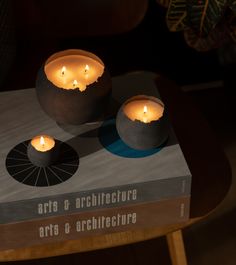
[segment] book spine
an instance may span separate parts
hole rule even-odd
[[[179,223],[187,221],[189,217],[190,196],[186,196],[175,199],[170,199],[157,202],[143,203],[131,206],[125,206],[103,210],[90,211],[86,212],[37,220],[24,222],[0,225],[0,232],[1,236],[0,245],[0,250],[19,248],[36,245],[58,242],[86,237],[95,236],[117,232],[121,232],[139,229],[148,228]]]
[[[92,190],[83,192],[74,193],[70,193],[46,197],[3,203],[0,204],[0,224],[3,224],[20,221],[46,218],[52,216],[59,216],[65,214],[70,214],[99,209],[103,209],[123,206],[126,205],[134,205],[138,203],[143,203],[153,201],[159,201],[165,199],[189,195],[191,187],[191,175],[182,177],[167,179],[163,179],[141,183],[120,186],[109,188]]]

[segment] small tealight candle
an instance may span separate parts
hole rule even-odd
[[[50,136],[46,135],[38,135],[40,136],[35,136],[30,142],[28,146],[27,152],[29,160],[35,165],[38,166],[43,167],[48,166],[52,164],[57,161],[58,155],[58,147],[55,140]]]
[[[31,144],[37,151],[44,152],[51,150],[55,145],[55,142],[53,138],[49,136],[44,135],[42,136],[37,136],[35,137],[31,140]]]
[[[121,138],[126,144],[132,148],[136,149],[145,150],[157,147],[164,143],[168,136],[167,121],[165,113],[165,108],[163,103],[160,99],[150,96],[142,95],[138,95],[140,96],[135,96],[126,101],[121,107],[117,115],[116,121],[116,125],[118,133]]]

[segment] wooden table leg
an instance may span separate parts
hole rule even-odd
[[[166,235],[169,251],[172,263],[172,265],[187,265],[187,261],[186,257],[184,244],[183,239],[182,232],[181,230],[177,230],[177,231],[170,233]]]

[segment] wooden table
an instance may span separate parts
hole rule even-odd
[[[215,209],[224,198],[229,190],[231,182],[231,170],[227,159],[207,123],[204,118],[187,96],[180,91],[179,87],[164,78],[158,77],[158,86],[162,99],[168,108],[171,121],[190,169],[192,174],[192,190],[190,219],[188,222],[176,225],[176,224],[160,227],[102,235],[94,237],[84,238],[45,245],[18,249],[11,249],[0,252],[0,261],[7,261],[33,259],[54,256],[100,249],[128,244],[145,240],[165,235],[166,236],[173,265],[183,265],[187,264],[181,229],[194,223],[202,219]]]

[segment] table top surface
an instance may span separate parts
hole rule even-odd
[[[0,261],[29,259],[47,257],[99,249],[121,245],[132,243],[160,236],[182,228],[195,222],[208,214],[217,207],[220,202],[224,199],[231,185],[231,171],[229,163],[217,140],[211,130],[203,116],[197,109],[193,102],[172,82],[160,76],[146,72],[140,72],[113,78],[113,84],[118,79],[125,82],[132,74],[132,79],[137,75],[143,75],[146,79],[155,80],[162,99],[168,109],[169,116],[192,175],[192,185],[191,198],[190,217],[190,221],[180,224],[176,224],[159,227],[124,232],[107,234],[74,240],[60,242],[39,246],[35,246],[26,248],[5,250],[0,252]],[[4,92],[1,94],[8,93],[17,93],[15,92]]]

